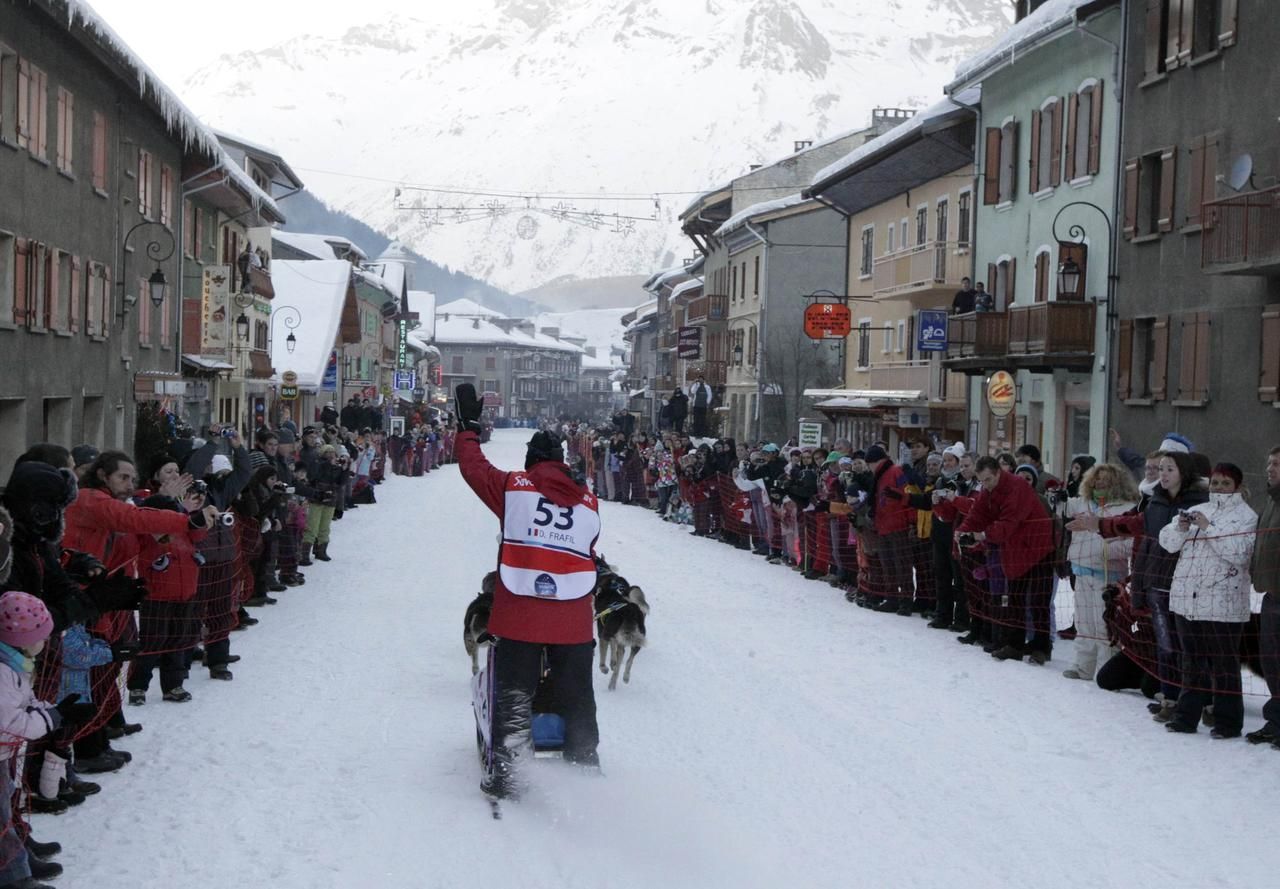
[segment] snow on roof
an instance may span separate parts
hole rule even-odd
[[[598,353],[594,356],[584,353],[581,359],[581,368],[584,370],[601,370],[612,371],[614,368],[614,363],[610,355],[602,355]]]
[[[407,271],[405,264],[392,261],[363,263],[362,268],[366,271],[378,277],[388,290],[398,298],[405,290]]]
[[[641,287],[647,291],[652,291],[667,277],[680,274],[686,271],[683,265],[678,265],[661,270],[652,274]]]
[[[1078,8],[1095,0],[1049,0],[1037,10],[1012,26],[987,48],[962,62],[956,68],[954,82],[946,88],[947,92],[965,85],[971,77],[996,64],[1011,60],[1013,55],[1019,48],[1044,36],[1073,21]]]
[[[523,345],[557,351],[561,351],[585,354],[581,347],[538,332],[531,334],[514,327],[510,333],[517,341]]]
[[[721,237],[741,227],[747,222],[759,216],[796,206],[808,202],[802,194],[798,193],[783,198],[754,204],[732,216],[715,231],[715,237]]]
[[[124,63],[136,73],[139,95],[144,102],[148,101],[148,93],[153,98],[169,131],[177,134],[186,149],[196,148],[208,154],[261,205],[266,205],[280,220],[285,218],[272,198],[256,185],[248,173],[238,166],[222,146],[213,130],[203,123],[105,21],[85,0],[67,0],[66,25],[70,31],[78,22],[100,43],[119,56]]]
[[[926,125],[966,105],[976,104],[980,100],[981,92],[977,86],[958,94],[956,100],[945,98],[878,137],[860,146],[839,160],[818,171],[811,182],[813,187],[843,173],[850,172],[866,159],[873,157],[920,132]]]
[[[380,275],[376,272],[366,267],[352,268],[356,279],[363,281],[370,286],[378,289],[382,291],[389,297],[399,297],[399,292],[392,289],[391,285]]]
[[[277,363],[283,362],[282,369],[292,369],[297,373],[299,387],[313,389],[320,385],[328,359],[338,337],[340,320],[351,280],[352,266],[344,260],[274,260],[271,265],[272,282],[278,304],[295,306],[302,319],[292,331],[297,339],[294,351],[290,354],[287,348],[287,338],[291,330],[285,323],[273,325],[271,351]]]
[[[469,299],[461,298],[437,307],[437,314],[460,315],[469,315],[490,318],[504,319],[508,318],[501,313],[487,308]]]
[[[337,258],[332,246],[324,237],[316,234],[290,232],[282,230],[274,230],[271,235],[274,240],[317,259],[330,260]]]
[[[458,344],[478,344],[487,343],[511,345],[517,342],[513,336],[485,318],[477,316],[467,316],[454,311],[446,311],[449,305],[437,307],[434,325],[435,331],[434,342],[439,345]]]
[[[685,293],[702,287],[705,281],[700,278],[694,278],[676,286],[671,292],[670,296],[671,300]]]
[[[720,192],[728,191],[732,188],[733,180],[730,181],[706,191],[696,196],[680,214],[678,218],[682,219],[708,198]]]
[[[183,360],[198,367],[209,370],[234,370],[234,365],[222,361],[195,354],[183,354]]]
[[[411,332],[418,334],[419,338],[429,342],[435,335],[436,313],[436,296],[433,292],[416,290],[408,290],[407,295],[408,311],[418,313],[419,317],[418,322],[419,326]]]

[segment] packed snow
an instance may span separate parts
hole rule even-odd
[[[1048,668],[994,661],[917,619],[861,611],[832,588],[662,521],[640,508],[603,503],[600,549],[650,601],[649,645],[636,660],[631,682],[610,693],[596,674],[604,778],[581,777],[557,762],[530,763],[531,793],[494,822],[481,795],[461,616],[495,559],[497,523],[450,466],[421,479],[392,477],[378,489],[379,504],[352,511],[333,527],[332,563],[308,568],[306,585],[280,594],[280,604],[256,611],[262,624],[232,638],[242,658],[232,683],[210,682],[198,666],[187,686],[195,701],[125,709],[146,731],[116,745],[133,751],[134,763],[102,779],[103,793],[61,817],[36,816],[35,835],[64,843],[65,885],[118,887],[231,886],[316,889],[514,886],[520,889],[993,886],[1075,887],[1270,886],[1280,862],[1274,831],[1280,760],[1274,751],[1200,736],[1170,736],[1146,714],[1145,699],[1060,678],[1070,647],[1060,643]],[[518,467],[528,431],[500,430],[485,452],[499,467]],[[1250,699],[1246,724],[1258,724],[1257,703]]]

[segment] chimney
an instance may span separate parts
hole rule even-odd
[[[595,346],[586,346],[584,349],[586,355],[590,357],[596,357],[597,352]]]
[[[794,143],[794,152],[797,153],[812,147],[814,143],[814,140],[796,140]]]
[[[1019,22],[1030,15],[1034,13],[1048,1],[1046,0],[1014,0],[1015,12],[1015,22]]]
[[[757,164],[749,164],[749,172],[753,172],[762,168],[763,164],[755,163]]]
[[[556,339],[560,339],[560,331],[558,327],[552,326],[547,326],[540,329],[541,333]]]

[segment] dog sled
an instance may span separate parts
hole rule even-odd
[[[551,672],[544,652],[542,674],[532,703],[531,736],[534,757],[541,759],[562,759],[565,740],[565,722],[562,716],[554,710],[554,698]],[[476,726],[476,742],[481,765],[487,774],[493,769],[492,717],[495,688],[493,661],[494,647],[489,644],[485,661],[472,678],[472,700]]]

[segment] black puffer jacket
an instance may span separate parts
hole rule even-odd
[[[1202,482],[1190,488],[1180,491],[1176,498],[1170,499],[1164,488],[1157,486],[1143,514],[1144,524],[1144,535],[1135,542],[1133,556],[1132,589],[1141,594],[1154,589],[1168,590],[1178,561],[1178,554],[1170,553],[1160,546],[1158,538],[1161,530],[1175,519],[1179,511],[1208,502],[1208,493]]]

